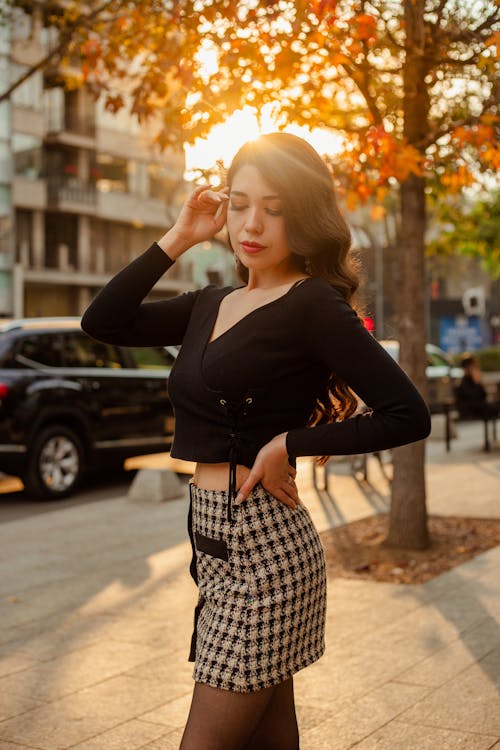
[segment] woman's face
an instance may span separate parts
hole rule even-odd
[[[235,173],[231,187],[227,218],[227,224],[231,245],[236,255],[243,265],[252,270],[264,270],[274,268],[286,270],[291,266],[291,258],[292,252],[287,241],[280,197],[275,189],[266,182],[257,168],[248,164],[243,166]]]

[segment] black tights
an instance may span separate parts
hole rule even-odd
[[[179,750],[299,750],[299,737],[295,710],[293,688],[293,677],[279,684],[253,693],[241,693],[218,689],[201,683],[195,683],[190,711]]]

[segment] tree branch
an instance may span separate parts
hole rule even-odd
[[[342,66],[363,95],[367,104],[368,109],[374,122],[379,125],[383,124],[383,118],[376,104],[374,97],[370,94],[369,87],[368,72],[367,68],[363,69],[353,61],[352,64],[342,63]]]
[[[442,19],[444,10],[447,4],[448,0],[440,0],[440,1],[437,8],[435,12],[437,13],[437,20],[436,27],[439,27],[440,23]]]
[[[437,58],[433,67],[437,67],[443,65],[461,66],[470,64],[471,63],[476,63],[479,57],[478,53],[472,53],[468,58],[460,59],[452,58],[448,56]]]
[[[472,31],[477,34],[482,32],[482,31],[491,29],[495,21],[500,18],[500,12],[498,8],[491,13],[491,15],[486,18],[484,22],[474,29]]]
[[[476,124],[483,115],[487,112],[489,108],[496,104],[498,98],[497,94],[494,92],[488,99],[484,101],[480,114],[470,116],[461,120],[450,123],[443,127],[439,127],[429,134],[430,135],[415,146],[421,150],[424,150],[444,136],[450,133],[458,127],[465,127]]]
[[[82,14],[74,21],[70,27],[61,32],[60,39],[57,45],[46,55],[39,62],[32,66],[6,90],[0,94],[0,103],[10,98],[13,92],[17,89],[36,72],[44,68],[49,62],[57,57],[64,49],[71,38],[76,28],[86,26],[107,9],[115,0],[105,0],[107,1],[86,16]]]

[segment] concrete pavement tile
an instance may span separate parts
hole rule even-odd
[[[500,480],[500,473],[497,468],[498,464],[498,456],[493,452],[488,456],[479,454],[472,456],[463,454],[460,460],[455,454],[452,467],[449,460],[443,461],[440,465],[434,464],[428,466],[428,508],[430,513],[444,515],[473,516],[477,517],[494,518],[498,516],[498,487]],[[478,435],[478,444],[481,445],[481,439]],[[482,489],[478,498],[478,487]],[[461,424],[460,431],[465,426]]]
[[[0,653],[0,678],[7,675],[14,674],[37,664],[37,660],[18,653],[9,653],[5,651]]]
[[[38,663],[49,661],[64,654],[94,645],[99,642],[99,637],[87,623],[81,623],[81,625],[75,625],[73,629],[64,628],[60,623],[62,622],[44,625],[42,631],[32,635],[27,634],[21,638],[9,642],[3,646],[12,650],[12,653],[29,658]]]
[[[170,693],[177,690],[181,693],[185,693],[187,689],[191,689],[194,685],[192,677],[193,667],[193,663],[188,661],[188,656],[187,649],[182,649],[167,654],[148,661],[145,661],[136,667],[125,672],[126,676],[142,680],[150,680],[164,685]]]
[[[400,716],[401,721],[412,724],[422,724],[449,729],[500,736],[500,649],[498,648],[431,693]]]
[[[500,566],[500,545],[480,554],[473,558],[427,582],[418,587],[424,604],[431,600],[440,597],[443,593],[450,594],[455,590],[475,581],[488,573],[494,573]],[[458,596],[460,592],[456,592]]]
[[[396,721],[392,721],[358,744],[355,750],[406,750],[410,748],[414,750],[468,750],[489,750],[495,741],[496,737],[447,730],[434,727],[412,726]]]
[[[45,704],[41,701],[18,695],[0,690],[0,722],[12,717],[17,716]]]
[[[399,680],[400,675],[417,663],[425,659],[432,651],[426,638],[421,638],[417,635],[412,634],[407,639],[395,643],[388,637],[385,642],[366,645],[363,639],[359,644],[351,644],[347,647],[329,647],[328,640],[325,655],[317,662],[301,672],[296,676],[297,696],[305,696],[308,703],[314,700],[321,706],[326,696],[337,704],[346,699],[357,698],[380,685],[393,680]]]
[[[177,728],[183,728],[187,720],[191,704],[192,694],[192,688],[187,693],[153,710],[141,715],[142,720]]]
[[[71,750],[124,750],[137,750],[153,740],[160,738],[165,732],[165,727],[160,725],[133,719],[102,733],[91,739],[87,740],[72,747]]]
[[[327,701],[323,701],[323,706],[318,705],[312,706],[310,704],[296,700],[296,711],[298,724],[300,735],[313,729],[329,718],[334,713],[338,710],[338,706]],[[303,695],[303,700],[307,701],[307,696]]]
[[[359,742],[390,721],[411,705],[418,701],[426,691],[420,687],[389,683],[364,695],[357,700],[352,700],[341,710],[332,715],[328,708],[325,709],[325,720],[312,729],[303,733],[301,745],[305,750],[344,750]]]
[[[0,739],[0,750],[38,750],[33,746],[28,746],[24,744],[23,745],[10,743],[11,742],[5,742]]]
[[[141,689],[141,681],[119,676],[72,694],[0,724],[0,738],[20,743],[32,744],[45,750],[62,750],[89,739],[118,725],[131,720],[161,705],[164,700],[164,690],[148,683],[147,689]]]
[[[0,724],[0,741],[11,741],[15,744],[38,748],[40,750],[64,750],[113,726],[119,719],[104,719],[100,717],[86,715],[75,706],[67,705],[62,706],[57,702],[33,710],[11,719],[5,721]]]
[[[179,748],[183,733],[183,729],[175,729],[175,730],[166,734],[142,747],[141,750],[179,750]]]
[[[491,614],[491,610],[498,605],[498,599],[500,592],[499,567],[496,571],[461,588],[459,594],[453,592],[448,596],[441,597],[439,601],[433,602],[433,606],[441,612],[446,619],[455,624],[458,630],[468,629]]]
[[[101,683],[85,688],[62,699],[56,703],[73,703],[86,715],[92,716],[97,715],[104,718],[111,717],[115,719],[113,724],[134,718],[142,718],[142,714],[161,706],[166,700],[164,686],[147,683],[121,675],[109,679]]]
[[[436,651],[430,656],[404,672],[399,676],[398,681],[436,687],[448,681],[479,659],[483,658],[493,649],[500,645],[500,626],[493,618],[487,618],[478,626],[462,633],[460,637],[440,650]]]
[[[62,620],[55,613],[48,617],[40,617],[15,626],[11,625],[7,626],[6,622],[3,617],[4,613],[7,609],[7,605],[2,611],[2,628],[0,631],[0,645],[3,651],[7,650],[10,652],[19,645],[40,634],[51,630],[53,625],[55,626]]]
[[[347,579],[329,579],[328,586],[327,619],[328,637],[343,645],[352,642],[357,642],[366,636],[379,633],[385,626],[390,625],[405,615],[411,616],[414,611],[422,606],[414,592],[395,584],[374,583],[370,581],[358,581]]]
[[[386,650],[387,643],[391,643],[391,647],[399,647],[415,649],[415,660],[422,658],[456,639],[458,635],[456,623],[449,621],[443,612],[439,611],[433,604],[426,607],[422,606],[396,619],[392,622],[363,637],[362,642],[362,647],[367,650]],[[478,615],[471,618],[470,626],[477,626],[485,616]]]
[[[150,659],[154,656],[154,650],[148,647],[112,641],[105,643],[98,643],[72,652],[17,673],[8,675],[0,679],[0,690],[27,697],[49,701],[77,691],[84,687],[98,683],[113,676],[121,674],[127,669]]]
[[[4,627],[17,627],[33,620],[54,616],[58,613],[65,613],[77,610],[83,601],[90,599],[99,601],[99,593],[108,588],[108,606],[121,605],[123,598],[123,590],[117,583],[114,587],[111,583],[107,586],[102,574],[94,574],[91,580],[84,581],[78,578],[78,584],[73,577],[32,588],[17,593],[18,602],[14,605],[5,609],[2,619]]]

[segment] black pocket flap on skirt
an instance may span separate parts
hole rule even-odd
[[[228,551],[226,542],[221,539],[214,539],[206,536],[195,530],[195,541],[196,549],[213,557],[228,561]]]

